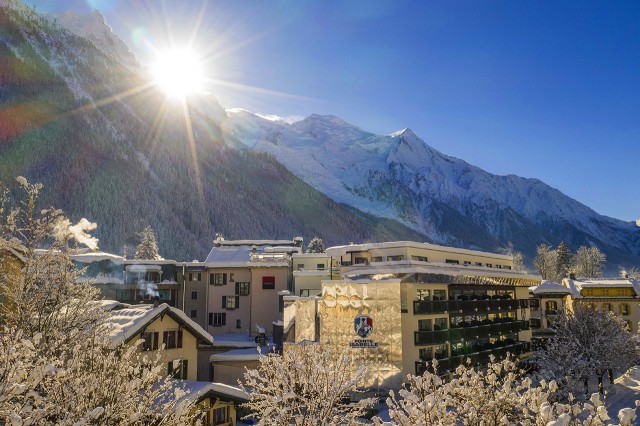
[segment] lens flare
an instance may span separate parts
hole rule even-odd
[[[161,52],[158,57],[151,70],[155,84],[163,90],[168,96],[176,98],[183,98],[190,94],[197,93],[203,89],[204,77],[202,61],[194,53],[189,50],[173,50],[165,52]]]

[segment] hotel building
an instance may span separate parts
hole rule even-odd
[[[474,363],[487,363],[491,354],[502,358],[506,353],[519,354],[528,352],[531,335],[529,324],[529,287],[540,282],[540,277],[514,270],[511,256],[411,242],[391,242],[333,247],[325,251],[331,265],[334,260],[342,279],[321,281],[321,297],[305,297],[293,296],[285,298],[284,335],[288,343],[314,339],[352,352],[371,367],[367,387],[382,389],[398,388],[407,374],[421,374],[436,358],[439,372],[445,373],[469,359]]]

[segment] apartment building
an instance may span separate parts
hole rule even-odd
[[[577,279],[567,278],[562,281],[563,286],[570,290],[567,300],[567,305],[568,309],[572,309],[575,304],[583,304],[592,308],[604,310],[613,312],[619,315],[627,322],[629,329],[632,333],[639,333],[639,329],[638,324],[640,320],[640,285],[635,278],[603,279]]]
[[[273,335],[274,326],[281,318],[282,294],[288,294],[292,287],[292,255],[302,251],[302,239],[298,238],[290,240],[228,240],[218,237],[205,261],[200,263],[178,264],[177,277],[184,295],[184,311],[214,336],[219,336],[231,333],[243,333],[254,336],[261,333]]]
[[[560,284],[548,281],[543,281],[540,285],[536,286],[530,287],[529,292],[530,296],[529,303],[531,315],[530,321],[530,325],[532,332],[532,339],[531,341],[532,349],[536,349],[544,346],[547,340],[553,333],[550,329],[555,318],[567,310],[568,297],[571,292],[568,288]]]
[[[292,255],[293,275],[293,287],[292,294],[303,297],[316,296],[320,295],[322,291],[322,281],[340,278],[339,271],[337,264],[337,259],[333,259],[325,253],[295,253]]]
[[[332,247],[326,250],[327,256],[336,260],[342,280],[324,280],[320,297],[287,296],[284,319],[285,339],[290,342],[311,341],[316,334],[319,341],[351,351],[371,367],[367,387],[383,389],[398,388],[406,374],[421,374],[437,358],[440,372],[450,371],[468,359],[473,363],[487,363],[491,354],[502,358],[506,353],[519,354],[528,352],[531,333],[529,326],[529,287],[540,282],[540,277],[514,270],[511,256],[412,242],[392,242]]]
[[[79,269],[84,269],[83,279],[97,287],[105,299],[114,300],[129,304],[150,303],[157,299],[173,307],[179,307],[179,288],[177,280],[177,261],[165,259],[157,260],[128,260],[121,256],[103,252],[85,251],[87,252],[70,255],[72,259]]]

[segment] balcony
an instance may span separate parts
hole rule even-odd
[[[449,301],[443,300],[439,301],[413,301],[414,311],[414,315],[423,314],[433,314],[444,313],[448,311]]]
[[[529,307],[529,301],[526,299],[489,299],[485,300],[461,300],[413,301],[414,311],[414,315],[435,314],[450,312],[460,312],[470,314],[476,313],[510,311]]]
[[[454,351],[449,359],[438,359],[438,369],[440,373],[450,369],[454,369],[461,365],[467,365],[468,359],[472,365],[483,364],[485,365],[489,363],[493,354],[496,360],[505,358],[507,354],[514,356],[530,351],[530,346],[529,342],[519,342],[506,340],[482,346],[479,346],[473,349],[468,348],[464,353]],[[432,371],[431,364],[431,360],[416,361],[416,370],[417,374],[421,374],[426,370]]]
[[[446,342],[449,338],[449,334],[448,330],[440,330],[436,331],[418,331],[414,332],[414,341],[416,346],[421,346],[435,344],[442,344]]]

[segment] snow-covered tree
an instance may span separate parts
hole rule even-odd
[[[147,226],[139,235],[141,243],[136,247],[135,259],[156,260],[161,258],[159,254],[159,251],[154,231],[151,226]]]
[[[561,241],[555,251],[556,253],[556,276],[555,278],[558,282],[567,277],[572,266],[574,256],[564,241]]]
[[[514,270],[521,271],[526,271],[524,257],[523,253],[519,251],[516,251],[512,254],[513,258],[513,262]]]
[[[536,256],[534,260],[534,265],[544,280],[556,280],[557,264],[557,256],[556,251],[552,249],[549,245],[542,244],[537,247]]]
[[[0,424],[23,425],[55,424],[60,425],[103,425],[190,424],[196,414],[190,402],[177,402],[182,393],[176,381],[160,380],[164,366],[158,353],[141,353],[138,347],[116,348],[105,338],[109,325],[106,314],[97,300],[98,292],[91,286],[78,283],[79,271],[75,270],[66,246],[68,238],[59,238],[59,224],[67,222],[61,212],[52,208],[41,210],[37,208],[37,198],[42,186],[29,184],[24,178],[18,180],[24,193],[24,199],[12,204],[8,199],[0,200],[0,243],[20,253],[23,266],[19,274],[0,275],[0,285],[12,289],[1,306],[3,323],[0,327]]]
[[[539,426],[594,425],[604,425],[610,419],[598,394],[593,395],[589,402],[581,403],[571,400],[567,403],[555,402],[556,381],[547,382],[543,380],[536,386],[512,360],[508,358],[498,363],[491,362],[485,370],[463,365],[456,369],[453,379],[448,384],[435,374],[427,371],[421,376],[409,375],[404,387],[396,394],[392,391],[387,401],[391,423],[374,418],[376,424],[411,426],[431,426],[534,425]],[[620,425],[632,425],[635,418],[635,409],[627,408],[619,411]],[[436,363],[433,370],[437,370]]]
[[[572,269],[578,277],[595,278],[602,276],[602,272],[606,259],[606,255],[601,252],[597,247],[589,247],[581,246],[574,257]]]
[[[307,253],[323,253],[325,252],[325,248],[322,239],[318,238],[319,237],[314,237],[309,243],[307,247]]]
[[[271,353],[260,357],[258,369],[245,371],[244,382],[239,385],[249,394],[249,402],[243,406],[253,413],[247,417],[255,418],[259,425],[276,425],[283,426],[293,424],[298,426],[335,425],[349,425],[358,424],[358,419],[374,401],[369,399],[362,399],[356,402],[347,402],[351,394],[357,393],[359,383],[363,380],[366,370],[364,366],[356,366],[348,353],[337,353],[329,347],[320,344],[311,343],[295,345],[291,344],[286,345],[282,354]]]
[[[597,377],[600,386],[604,374],[608,372],[611,381],[614,373],[620,373],[625,371],[640,359],[640,337],[629,332],[626,322],[612,311],[596,310],[576,302],[573,312],[567,311],[560,313],[553,322],[551,327],[555,334],[549,340],[545,348],[539,351],[536,355],[542,368],[542,374],[547,378],[557,380],[562,389],[578,397],[588,394],[588,386],[590,378]]]

